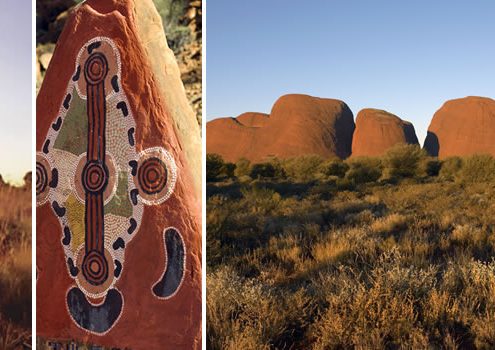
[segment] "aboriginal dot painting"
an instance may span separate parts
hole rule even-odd
[[[37,154],[36,171],[36,184],[37,206],[49,205],[59,222],[62,234],[59,240],[64,252],[67,275],[74,281],[66,293],[66,307],[72,321],[80,328],[90,333],[103,335],[111,330],[125,311],[125,294],[115,286],[125,268],[125,253],[134,238],[138,234],[145,207],[161,204],[173,193],[178,174],[174,158],[163,147],[153,147],[137,151],[135,143],[136,124],[121,84],[121,63],[119,53],[111,39],[97,36],[80,48],[75,67],[57,116],[51,126],[41,149]],[[183,280],[186,255],[184,242],[179,230],[173,227],[163,227],[163,242],[166,256],[161,277],[155,284],[143,287],[143,293],[148,293],[160,300],[172,298],[179,290]]]

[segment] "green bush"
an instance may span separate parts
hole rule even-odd
[[[214,181],[218,178],[222,171],[224,164],[223,158],[220,155],[216,154],[207,154],[206,159],[206,180],[209,181]]]
[[[343,178],[348,170],[349,170],[349,165],[347,164],[343,161],[340,159],[336,158],[334,159],[330,159],[325,161],[320,164],[320,168],[319,170],[321,174],[328,178],[330,177],[334,177]]]
[[[238,178],[245,176],[247,176],[250,174],[250,170],[251,162],[245,158],[242,158],[237,161],[235,170],[234,171],[234,175]]]
[[[459,172],[458,176],[460,181],[468,183],[475,183],[490,182],[495,180],[495,160],[492,156],[488,155],[475,155],[464,159],[462,167]]]
[[[462,159],[459,157],[451,157],[447,158],[441,162],[441,168],[439,173],[439,177],[442,179],[450,181],[454,181],[462,167]]]
[[[442,165],[441,161],[435,158],[430,157],[425,159],[423,160],[425,161],[421,162],[422,174],[426,175],[427,176],[435,177],[439,176],[440,168],[441,170]]]
[[[251,168],[249,176],[254,179],[261,178],[274,178],[276,174],[276,170],[274,166],[270,163],[259,163],[251,165]]]
[[[229,178],[233,178],[235,173],[236,165],[233,163],[232,163],[228,162],[230,163],[225,163],[222,167],[220,171],[221,175],[223,175]]]
[[[398,144],[388,150],[384,157],[384,161],[385,171],[388,177],[396,178],[413,177],[418,175],[419,169],[420,161],[426,157],[425,152],[418,145],[402,144]]]
[[[320,167],[323,162],[323,157],[316,155],[307,155],[293,158],[283,161],[282,166],[284,170],[286,175],[290,178],[297,181],[308,181],[313,180],[319,177],[320,171]]]
[[[350,158],[345,162],[349,165],[349,169],[345,175],[345,179],[355,184],[360,184],[378,181],[382,175],[382,167],[381,162],[378,158],[364,157],[357,157],[355,158]]]

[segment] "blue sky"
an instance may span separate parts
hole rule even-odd
[[[347,103],[355,115],[360,109],[368,107],[384,109],[414,123],[420,142],[424,140],[427,128],[434,113],[446,100],[473,95],[495,97],[495,0],[460,1],[456,0],[414,1],[380,0],[367,1],[347,0],[336,1],[228,0],[209,0],[207,4],[206,53],[206,120],[224,116],[235,116],[246,111],[269,112],[274,101],[285,93],[303,93],[316,96],[341,99]]]
[[[0,86],[0,118],[1,122],[0,131],[0,173],[5,180],[19,183],[27,171],[31,170],[32,110],[32,93],[33,89],[32,78],[32,38],[31,1],[21,0],[2,0],[0,7],[0,65],[2,72]]]

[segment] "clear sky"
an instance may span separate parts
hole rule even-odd
[[[360,110],[367,107],[384,109],[414,123],[418,137],[422,143],[434,112],[447,100],[472,95],[495,97],[495,0],[420,0],[408,1],[386,0],[326,0],[287,1],[277,0],[209,0],[207,4],[206,53],[206,113],[207,121],[221,116],[235,116],[246,111],[269,112],[274,101],[285,93],[302,93],[315,96],[341,99],[347,103],[355,115]]]
[[[0,80],[0,173],[4,179],[12,182],[19,183],[27,171],[31,171],[32,109],[32,93],[33,89],[32,78],[32,36],[31,1],[25,0],[1,0],[0,9],[0,65],[2,73]]]

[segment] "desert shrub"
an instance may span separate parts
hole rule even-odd
[[[373,182],[379,180],[382,175],[382,166],[380,160],[376,158],[366,157],[358,157],[354,158],[351,158],[345,162],[349,165],[349,169],[346,174],[345,178],[353,183],[358,184]]]
[[[334,177],[343,178],[348,170],[349,170],[349,165],[340,159],[336,158],[332,159],[330,159],[325,161],[320,164],[319,171],[326,177]]]
[[[423,160],[420,165],[421,171],[422,174],[428,176],[432,177],[436,177],[439,176],[440,170],[442,166],[442,165],[441,161],[435,158],[429,157]]]
[[[265,214],[273,210],[277,207],[281,200],[281,196],[276,192],[272,190],[264,188],[260,186],[254,186],[241,189],[242,194],[245,202],[250,211],[254,213]]]
[[[229,163],[223,163],[225,164],[221,167],[220,174],[229,178],[230,178],[234,177],[235,169],[236,169],[236,165],[233,163],[227,162]]]
[[[206,180],[209,181],[214,181],[218,178],[222,171],[224,164],[223,158],[220,155],[216,154],[207,154],[206,159]]]
[[[468,183],[474,183],[489,182],[495,180],[495,160],[492,156],[488,155],[474,155],[464,159],[463,162],[462,167],[458,173],[458,177],[460,181]]]
[[[276,170],[274,166],[270,163],[256,163],[258,164],[253,164],[251,167],[249,176],[254,179],[261,178],[274,178],[276,174]]]
[[[388,150],[384,157],[384,165],[386,174],[390,177],[413,177],[418,174],[420,162],[425,156],[424,152],[418,145],[402,144],[398,144]]]
[[[235,163],[236,167],[234,171],[234,175],[239,178],[245,176],[249,176],[250,172],[250,170],[251,162],[245,158],[241,158]]]
[[[439,175],[442,179],[450,181],[454,181],[462,167],[462,159],[459,157],[451,157],[447,158],[441,162],[441,168],[439,172]]]
[[[287,176],[291,179],[298,181],[309,181],[318,178],[320,171],[320,167],[323,162],[323,157],[316,155],[307,155],[284,160],[282,164],[284,170]]]

